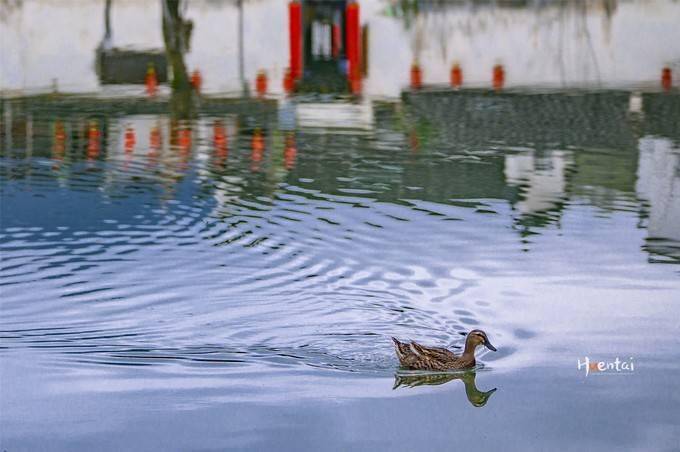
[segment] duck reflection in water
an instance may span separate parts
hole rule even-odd
[[[454,373],[429,373],[409,374],[399,373],[395,374],[395,380],[393,390],[402,387],[407,387],[411,388],[423,385],[439,385],[447,383],[453,380],[461,380],[465,387],[465,392],[468,400],[474,407],[481,407],[485,406],[490,397],[498,388],[494,388],[488,391],[481,391],[477,388],[475,380],[476,378],[476,371],[470,369],[469,371]]]

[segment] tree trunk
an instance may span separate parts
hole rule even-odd
[[[171,90],[171,109],[174,116],[183,118],[190,117],[192,113],[192,89],[183,55],[188,50],[192,27],[191,21],[185,21],[180,12],[181,0],[162,0],[163,32],[166,54],[172,71]]]

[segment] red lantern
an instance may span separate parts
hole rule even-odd
[[[455,88],[459,88],[462,85],[463,79],[462,69],[461,69],[460,65],[456,63],[451,67],[450,82],[451,86]]]
[[[160,150],[162,142],[162,137],[160,129],[157,125],[151,128],[149,141],[150,145],[150,149],[152,152],[156,152]]]
[[[264,97],[267,91],[267,84],[268,82],[266,72],[262,70],[258,72],[256,79],[256,91],[259,97]]]
[[[262,160],[265,147],[264,137],[260,129],[258,127],[254,132],[251,143],[251,171],[259,171],[260,167],[260,163]]]
[[[284,156],[284,165],[287,170],[291,170],[294,166],[297,152],[294,133],[293,135],[292,133],[287,136],[285,141]]]
[[[493,72],[492,81],[494,89],[499,90],[504,86],[505,76],[505,72],[503,66],[497,63],[493,68]]]
[[[197,93],[200,93],[202,85],[202,76],[199,70],[194,70],[191,76],[191,80],[190,81],[192,86]]]
[[[420,67],[418,63],[414,63],[411,67],[410,76],[410,83],[412,89],[420,89],[422,86],[422,73]]]
[[[124,148],[126,153],[132,153],[134,149],[136,142],[136,138],[134,130],[132,127],[128,127],[125,132],[124,137]]]
[[[264,138],[260,129],[259,128],[255,130],[252,138],[251,145],[252,150],[259,153],[259,157],[261,158],[261,154],[265,147]]]
[[[152,64],[149,64],[146,75],[145,80],[146,91],[149,96],[153,96],[156,94],[158,82],[157,81],[156,73],[155,69]]]
[[[664,90],[670,90],[672,86],[672,72],[670,67],[664,67],[662,70],[661,84]]]
[[[66,134],[63,122],[57,120],[54,126],[54,139],[53,150],[54,158],[58,160],[63,160],[66,146]]]
[[[283,85],[284,91],[288,94],[292,93],[294,90],[295,86],[295,82],[290,68],[287,68],[284,77],[283,81]]]
[[[215,162],[218,166],[222,166],[228,155],[228,139],[227,135],[226,130],[221,120],[215,120],[213,127],[213,140],[215,152]]]
[[[191,149],[192,143],[192,130],[187,127],[182,127],[179,131],[178,141],[178,145],[182,154],[187,155]]]
[[[87,135],[88,137],[87,152],[87,156],[88,160],[93,160],[99,155],[100,151],[100,140],[99,142],[100,134],[97,122],[93,120],[90,122]]]

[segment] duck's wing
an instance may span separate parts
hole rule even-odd
[[[457,359],[455,355],[447,349],[438,347],[426,347],[414,342],[407,343],[400,341],[395,338],[392,338],[397,356],[400,362],[401,366],[412,369],[435,370],[445,370],[451,367],[451,363]]]
[[[448,349],[440,347],[426,347],[416,343],[412,341],[410,345],[416,354],[432,359],[440,361],[446,361],[458,359],[456,355]]]
[[[392,338],[395,346],[395,350],[401,366],[408,368],[416,369],[421,367],[422,358],[419,354],[415,352],[411,344],[397,340],[396,338]]]

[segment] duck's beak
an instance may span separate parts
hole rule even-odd
[[[497,349],[492,345],[488,339],[486,339],[484,343],[485,346],[489,349],[495,352]]]

